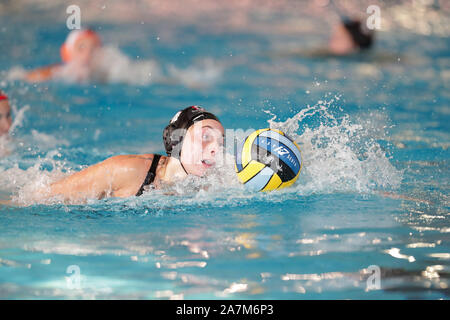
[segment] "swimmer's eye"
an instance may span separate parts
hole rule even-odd
[[[4,117],[7,119],[11,118],[11,112],[9,112],[5,115],[0,114],[0,120]]]

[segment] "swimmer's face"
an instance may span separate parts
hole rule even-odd
[[[184,138],[180,160],[188,173],[199,176],[203,176],[207,170],[213,168],[216,164],[218,157],[222,153],[224,140],[224,129],[220,122],[211,119],[208,119],[197,122],[189,128]]]
[[[335,27],[331,37],[329,41],[329,50],[334,54],[341,55],[350,54],[357,48],[350,34],[344,25],[340,24]]]
[[[95,52],[101,45],[97,37],[89,36],[80,37],[75,43],[73,50],[72,57],[72,61],[75,61],[80,64],[87,65],[91,62]]]
[[[0,136],[5,135],[8,133],[12,123],[12,119],[10,106],[8,100],[1,100],[0,103]]]

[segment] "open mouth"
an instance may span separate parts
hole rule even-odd
[[[215,162],[211,160],[204,159],[200,162],[202,162],[202,164],[205,168],[209,168],[214,166],[215,164]]]

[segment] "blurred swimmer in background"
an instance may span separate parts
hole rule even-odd
[[[359,19],[353,19],[346,17],[341,17],[340,22],[334,26],[333,26],[326,46],[315,48],[298,48],[284,52],[279,52],[276,56],[299,56],[307,58],[322,58],[345,57],[351,57],[357,55],[365,54],[371,51],[370,49],[373,48],[374,40],[374,33],[372,30],[368,30]]]
[[[0,137],[5,136],[7,136],[11,127],[12,123],[11,107],[10,106],[8,96],[0,90]]]
[[[102,45],[99,35],[91,29],[82,29],[80,30],[74,30],[70,32],[60,50],[62,61],[62,63],[40,68],[27,73],[26,76],[26,80],[30,82],[40,82],[50,80],[56,78],[61,78],[77,82],[84,82],[91,78],[91,74],[94,68],[94,58],[100,51]]]
[[[55,80],[62,80],[69,83],[101,82],[105,83],[126,83],[138,85],[147,85],[154,82],[177,85],[181,84],[187,87],[200,89],[208,87],[220,80],[225,66],[223,62],[216,62],[209,58],[205,58],[185,68],[180,68],[170,64],[164,67],[156,59],[142,59],[134,60],[130,58],[114,45],[104,45],[98,33],[91,29],[71,30],[60,50],[62,63],[52,65],[40,68],[27,72],[20,68],[13,68],[8,75],[10,80],[22,79],[34,83]]]
[[[317,48],[306,49],[302,48],[294,49],[284,54],[288,55],[296,55],[308,58],[324,58],[343,57],[367,54],[374,45],[375,39],[375,34],[374,30],[369,30],[365,24],[363,18],[349,17],[334,1],[330,0],[318,5],[321,7],[325,7],[329,6],[333,13],[339,17],[339,22],[332,26],[327,45]]]
[[[330,0],[328,4],[330,5],[332,9],[340,18],[340,22],[333,27],[329,40],[326,54],[336,56],[343,56],[358,53],[368,52],[370,48],[372,48],[374,40],[374,31],[368,29],[361,19],[355,18],[351,18],[346,14],[343,11],[333,0]]]
[[[328,44],[328,50],[331,55],[347,55],[368,50],[372,47],[374,40],[374,35],[373,31],[369,30],[362,24],[360,20],[355,19],[351,19],[344,17],[339,24],[334,27]]]

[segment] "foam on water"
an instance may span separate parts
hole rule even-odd
[[[338,118],[331,113],[330,109],[337,99],[332,99],[328,101],[319,101],[316,105],[307,107],[285,121],[276,121],[276,115],[268,121],[270,127],[284,132],[299,144],[302,154],[303,166],[299,181],[294,185],[294,189],[300,194],[344,192],[357,192],[364,193],[376,190],[395,189],[400,186],[402,178],[402,171],[395,168],[390,162],[386,151],[382,148],[377,139],[385,135],[375,131],[369,120],[360,123],[352,121],[347,113]],[[315,126],[304,124],[310,118],[318,118],[319,124]]]
[[[21,169],[18,163],[16,163],[10,168],[4,169],[0,164],[0,185],[1,191],[6,191],[11,194],[13,202],[22,205],[32,205],[38,203],[45,203],[50,204],[56,202],[52,199],[48,200],[43,197],[48,192],[48,188],[51,183],[60,179],[67,173],[63,173],[63,162],[52,159],[58,154],[58,151],[54,150],[47,153],[45,157],[38,159],[35,164],[25,169]],[[51,171],[42,170],[42,167],[49,163],[54,169]]]
[[[8,136],[1,136],[0,139],[0,157],[4,157],[11,153],[10,149],[10,140]]]
[[[198,88],[209,87],[213,85],[218,82],[221,78],[225,67],[223,63],[220,63],[210,58],[206,58],[199,60],[190,66],[184,69],[177,67],[173,64],[168,66],[168,73],[171,78],[176,82],[183,84],[187,87],[194,88]]]
[[[148,85],[161,79],[162,73],[160,66],[155,60],[147,59],[149,60],[132,60],[117,48],[110,46],[103,47],[94,64],[95,65],[94,78],[98,78],[103,81],[110,83],[119,83],[121,82],[134,85]]]

